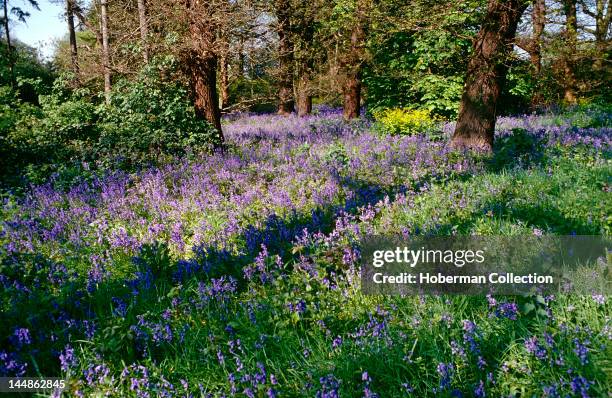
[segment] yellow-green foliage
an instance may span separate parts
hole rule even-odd
[[[429,131],[435,126],[436,122],[435,117],[426,109],[416,110],[396,108],[374,112],[374,117],[380,127],[385,133],[397,135],[413,135]]]

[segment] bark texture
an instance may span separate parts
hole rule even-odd
[[[101,18],[102,50],[103,78],[104,76],[104,90],[107,103],[110,101],[111,83],[110,54],[109,41],[107,0],[100,0]]]
[[[246,58],[244,50],[244,39],[241,35],[239,39],[238,52],[238,70],[239,76],[244,77],[248,77],[248,73],[246,69],[247,64],[246,63]]]
[[[345,80],[343,88],[343,116],[346,121],[360,116],[361,96],[361,80],[362,64],[364,60],[365,42],[365,33],[364,26],[365,22],[364,7],[361,1],[358,1],[356,9],[355,22],[351,32],[350,47],[343,65]]]
[[[452,140],[452,146],[457,147],[491,151],[493,142],[496,114],[496,108],[505,80],[507,72],[506,58],[511,52],[518,23],[528,4],[522,0],[489,0],[486,15],[480,30],[474,40],[472,53],[469,60],[465,86],[463,91],[457,123]]]
[[[312,96],[310,90],[310,78],[307,72],[302,72],[300,79],[298,83],[298,99],[297,104],[298,112],[298,116],[303,117],[310,114],[312,111]]]
[[[577,49],[577,27],[576,4],[576,0],[563,0],[563,6],[566,20],[565,25],[565,45],[563,59],[564,100],[570,104],[574,104],[577,102],[576,93],[577,83],[575,73],[575,65]]]
[[[546,5],[545,0],[534,0],[533,5],[532,16],[533,36],[531,42],[531,50],[529,53],[533,69],[534,80],[536,83],[536,88],[532,94],[531,103],[532,109],[537,109],[544,101],[539,83],[540,81],[542,69],[542,57],[541,53],[542,45],[542,35],[543,35],[546,23]]]
[[[291,35],[290,6],[288,0],[275,0],[275,10],[278,21],[277,24],[277,33],[279,37],[279,71],[278,114],[285,115],[291,114],[294,110],[293,85],[293,75],[294,71],[293,66],[294,61],[293,54],[294,49]]]
[[[75,27],[74,20],[74,11],[75,7],[74,2],[76,0],[66,0],[66,6],[67,20],[69,35],[69,41],[71,53],[71,61],[73,72],[78,80],[79,73],[78,52]]]
[[[312,113],[313,81],[316,66],[315,57],[318,50],[313,47],[315,31],[315,17],[316,11],[313,5],[307,5],[295,8],[296,18],[298,21],[295,28],[296,34],[296,42],[294,46],[297,69],[297,88],[296,92],[297,102],[297,110],[298,116],[303,117]]]
[[[219,53],[219,69],[220,77],[219,75],[220,97],[220,106],[221,110],[225,109],[229,104],[229,61],[230,47],[229,38],[227,33],[219,35],[221,36],[221,50]]]
[[[359,74],[357,73],[348,76],[343,89],[343,116],[346,121],[352,119],[360,117],[361,90],[361,82]]]
[[[147,7],[146,0],[138,0],[139,27],[140,31],[142,45],[143,49],[142,48],[144,62],[147,63],[149,62],[148,32]]]
[[[532,15],[533,34],[532,41],[532,50],[530,53],[530,57],[536,76],[540,75],[542,66],[541,59],[541,45],[542,35],[544,31],[546,20],[546,9],[545,0],[534,0]]]
[[[223,56],[220,61],[220,71],[221,77],[220,75],[221,97],[221,109],[223,109],[229,105],[229,83],[228,62],[227,57]]]
[[[211,17],[211,11],[206,0],[186,0],[189,22],[189,32],[191,40],[187,62],[194,98],[194,105],[197,115],[210,123],[217,131],[216,145],[222,148],[224,141],[221,125],[218,93],[216,88],[218,59],[215,50],[216,26]]]

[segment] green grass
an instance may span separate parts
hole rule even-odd
[[[212,302],[197,310],[188,301],[198,296],[196,281],[173,287],[160,286],[142,300],[141,307],[130,309],[133,314],[151,313],[154,319],[166,308],[172,308],[171,325],[189,325],[184,341],[153,348],[144,362],[153,374],[168,374],[202,385],[205,391],[230,391],[228,377],[232,373],[238,381],[242,376],[258,372],[257,363],[264,364],[268,376],[274,373],[281,396],[313,396],[320,387],[320,378],[332,373],[340,381],[340,397],[361,397],[366,384],[361,375],[366,371],[371,379],[367,386],[382,397],[401,397],[407,395],[401,384],[408,383],[415,396],[432,396],[440,386],[439,363],[453,363],[452,385],[437,396],[451,396],[454,389],[470,396],[482,380],[489,396],[542,396],[545,387],[553,386],[562,394],[578,395],[571,383],[575,376],[584,376],[590,383],[589,396],[604,396],[610,389],[610,348],[611,328],[609,303],[599,305],[591,297],[577,296],[506,298],[518,305],[519,311],[516,321],[497,316],[484,297],[365,297],[342,277],[334,278],[337,288],[329,289],[321,275],[329,274],[330,256],[342,246],[325,245],[315,239],[310,247],[303,248],[319,273],[314,277],[296,265],[297,260],[284,265],[286,269],[271,271],[273,278],[268,284],[254,281],[243,287],[240,294],[225,301]],[[542,166],[524,170],[489,171],[468,179],[436,184],[409,203],[397,203],[383,210],[371,224],[376,230],[387,231],[407,228],[411,231],[436,234],[467,233],[502,235],[532,234],[535,228],[551,234],[609,234],[611,230],[608,193],[611,171],[609,159],[589,157],[579,151],[554,155]],[[123,325],[133,323],[115,318],[91,344],[109,353],[109,364],[125,357],[132,344],[130,338],[117,346],[109,346],[115,328],[129,336]],[[535,336],[545,351],[545,358],[539,359],[526,350],[525,341]],[[463,325],[464,319],[476,323],[475,351],[471,352]],[[299,315],[287,309],[287,304],[301,299],[307,303],[306,311]],[[576,341],[589,347],[588,359],[584,363],[575,352]],[[264,396],[271,385],[268,380],[255,395]],[[453,352],[452,341],[465,351],[465,357]],[[236,381],[239,394],[250,383]],[[181,304],[173,307],[170,303],[173,297],[181,297]],[[239,340],[241,347],[230,352],[230,346]],[[333,340],[339,336],[343,343],[334,348]],[[267,267],[274,269],[274,258],[269,258]],[[217,352],[222,352],[225,362],[219,363]],[[550,336],[551,346],[546,344],[546,336]],[[485,363],[478,367],[479,356]]]

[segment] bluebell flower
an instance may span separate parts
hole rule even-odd
[[[60,353],[59,357],[60,363],[61,368],[63,372],[67,372],[71,368],[76,366],[78,362],[74,354],[74,349],[70,346],[66,344],[64,351]]]
[[[483,381],[481,380],[474,390],[474,396],[477,398],[485,398],[486,396],[485,385]]]

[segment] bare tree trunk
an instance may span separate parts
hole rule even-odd
[[[104,90],[107,104],[110,100],[111,84],[110,54],[109,45],[108,18],[107,13],[107,0],[100,0],[101,12],[101,21],[102,43],[102,61],[103,65],[104,85]]]
[[[298,76],[296,88],[297,106],[297,112],[299,117],[303,117],[309,115],[312,111],[312,77],[314,69],[314,61],[308,47],[310,45],[313,36],[312,29],[307,28],[304,31],[300,40],[301,51],[298,51],[296,59],[298,67]]]
[[[293,54],[294,50],[291,35],[290,17],[289,13],[291,8],[287,0],[276,0],[275,5],[275,9],[278,21],[277,30],[279,38],[279,66],[280,70],[279,83],[279,94],[278,114],[285,115],[291,114],[294,110],[293,85],[293,65],[294,61]]]
[[[78,56],[78,52],[74,19],[74,0],[67,0],[66,3],[67,21],[69,33],[69,39],[71,54],[71,60],[73,72],[78,81],[79,69]]]
[[[486,15],[480,30],[474,40],[472,53],[469,60],[465,86],[463,92],[457,124],[452,139],[452,145],[456,147],[491,151],[493,142],[496,117],[496,107],[507,73],[506,58],[511,52],[518,23],[528,4],[522,0],[489,0]]]
[[[216,147],[222,147],[224,142],[221,124],[218,93],[216,89],[217,77],[217,55],[214,50],[216,34],[216,27],[210,16],[211,11],[207,3],[196,0],[186,0],[189,22],[189,31],[191,39],[191,47],[187,64],[190,74],[193,93],[195,110],[197,115],[211,124],[217,131],[217,138],[215,143]]]
[[[15,78],[14,67],[15,63],[14,54],[11,41],[9,25],[8,10],[8,0],[3,0],[3,8],[4,20],[3,18],[5,32],[7,43],[7,50],[9,65],[10,74],[11,82],[11,86],[14,88],[16,84]]]
[[[240,77],[247,77],[248,75],[247,71],[245,69],[246,65],[246,61],[244,51],[244,39],[241,35],[239,40],[238,57],[238,65],[239,73]]]
[[[354,74],[347,77],[347,80],[343,89],[343,116],[346,121],[351,119],[358,118],[360,115],[361,89],[361,82],[358,74]]]
[[[534,0],[532,16],[533,34],[533,48],[530,54],[531,61],[535,71],[535,76],[540,76],[542,64],[541,61],[541,41],[543,32],[545,27],[546,17],[546,9],[545,0]]]
[[[312,7],[306,7],[298,17],[301,21],[296,30],[298,34],[296,38],[295,55],[298,73],[297,88],[297,112],[299,117],[304,117],[312,112],[312,79],[315,68],[315,64],[314,53],[317,51],[313,48],[313,44],[315,29],[315,24]]]
[[[541,91],[538,83],[540,78],[542,66],[541,47],[542,36],[543,34],[546,22],[546,7],[545,0],[534,0],[533,5],[532,17],[533,33],[531,49],[529,53],[534,72],[534,76],[537,88],[535,89],[531,99],[532,108],[535,108],[543,102]]]
[[[142,49],[143,57],[145,64],[148,64],[149,60],[148,32],[147,7],[146,0],[138,0],[139,25],[142,45]]]
[[[228,64],[227,53],[224,53],[220,59],[220,81],[221,97],[220,108],[223,109],[227,107],[229,103],[229,83]]]
[[[563,0],[564,13],[566,18],[565,35],[565,47],[563,57],[564,87],[564,100],[570,104],[574,104],[577,102],[576,95],[576,86],[577,86],[575,74],[575,60],[577,49],[577,28],[576,5],[576,0]]]
[[[597,0],[596,5],[595,22],[596,20],[595,34],[595,38],[597,53],[593,68],[597,71],[602,71],[607,49],[610,44],[607,38],[610,28],[610,24],[612,16],[612,0],[607,0],[607,10],[605,6],[606,0]]]
[[[312,112],[312,98],[310,84],[311,84],[310,79],[309,72],[303,71],[301,74],[298,84],[297,108],[299,117],[304,117]]]
[[[209,122],[218,132],[218,138],[222,141],[221,125],[220,118],[219,101],[216,89],[216,77],[217,59],[213,56],[202,56],[198,54],[193,54],[190,64],[191,81],[193,89],[195,110],[198,116]]]
[[[531,102],[532,107],[536,108],[543,100],[539,86],[539,81],[542,67],[541,42],[546,22],[546,5],[545,0],[533,0],[531,16],[532,22],[532,35],[528,38],[517,37],[515,43],[518,46],[528,53],[530,57],[530,61],[532,65],[532,76],[535,83],[536,87],[533,91]]]
[[[356,16],[353,28],[351,33],[350,48],[347,58],[343,63],[345,75],[345,80],[343,88],[343,116],[346,121],[360,116],[361,96],[361,72],[364,55],[365,36],[364,27],[364,12],[362,4],[358,0],[356,11]]]

